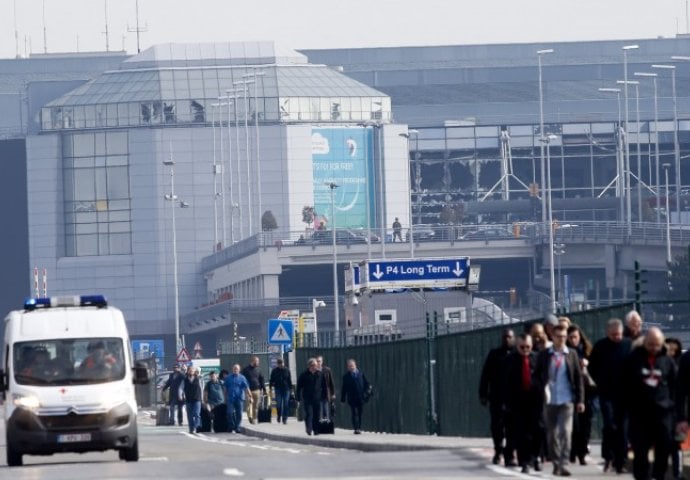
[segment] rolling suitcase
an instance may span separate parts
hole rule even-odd
[[[223,432],[227,432],[228,428],[227,409],[227,404],[220,404],[214,408],[212,413],[214,417],[213,420],[213,431],[217,433]]]
[[[334,434],[334,423],[332,419],[326,419],[320,420],[317,424],[316,429],[319,434]]]
[[[199,432],[211,432],[211,412],[204,406],[202,406],[200,416],[200,427],[196,430]]]
[[[156,426],[166,425],[165,426],[169,425],[170,417],[170,407],[167,405],[163,405],[158,407],[156,414]]]
[[[329,402],[329,410],[330,418],[322,418],[317,422],[316,429],[319,434],[334,434],[334,422],[333,420],[335,416],[335,406],[334,402]]]
[[[272,414],[271,409],[270,401],[268,396],[263,396],[260,402],[258,413],[258,423],[270,423]]]

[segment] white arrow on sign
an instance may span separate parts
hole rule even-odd
[[[379,281],[384,274],[380,269],[380,264],[377,264],[376,266],[376,270],[372,275]]]
[[[460,262],[456,262],[456,268],[453,270],[451,271],[458,277],[460,277],[462,274],[464,270],[460,268]]]

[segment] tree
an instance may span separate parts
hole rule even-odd
[[[308,206],[308,205],[303,207],[302,212],[302,221],[305,223],[309,226],[314,222],[315,216],[314,206]]]
[[[278,228],[277,222],[271,210],[266,210],[263,214],[261,219],[262,231],[269,231],[274,230]]]

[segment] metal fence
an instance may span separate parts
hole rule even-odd
[[[380,432],[472,436],[486,436],[489,432],[489,418],[487,410],[480,405],[478,399],[478,385],[482,367],[488,351],[499,344],[501,332],[507,325],[444,335],[431,316],[426,323],[427,335],[423,338],[370,345],[351,345],[333,348],[317,347],[299,348],[296,353],[298,371],[302,371],[309,357],[322,353],[333,370],[338,390],[347,359],[354,358],[375,388],[374,398],[365,407],[363,429]],[[606,320],[614,317],[622,318],[633,306],[632,302],[619,305],[568,314],[570,319],[581,327],[592,340],[603,338]],[[342,428],[349,428],[349,412],[337,415],[336,424]],[[521,322],[510,325],[515,331],[521,331],[532,322]]]

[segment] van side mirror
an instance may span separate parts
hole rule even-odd
[[[133,369],[133,383],[139,385],[144,385],[149,383],[150,376],[149,375],[149,369],[146,363],[140,362],[136,362]]]
[[[6,377],[4,369],[0,369],[0,392],[5,392],[7,388],[7,387]],[[4,393],[2,396],[4,397]]]

